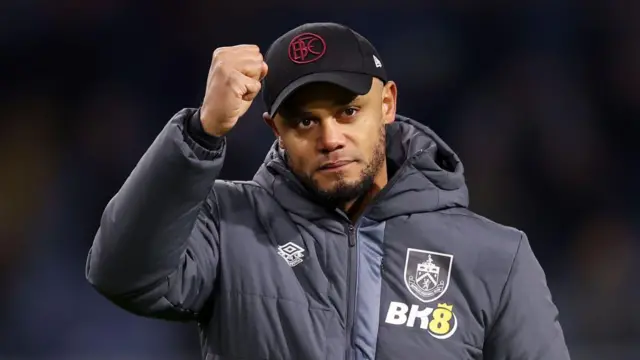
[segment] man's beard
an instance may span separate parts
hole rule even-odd
[[[312,176],[305,174],[296,174],[304,186],[315,195],[320,202],[333,207],[342,207],[347,203],[357,199],[369,192],[374,183],[375,177],[383,165],[386,155],[386,150],[385,127],[381,127],[378,143],[375,145],[373,157],[361,172],[359,180],[348,182],[340,175],[332,189],[321,189],[318,183]]]

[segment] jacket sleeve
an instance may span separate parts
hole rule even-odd
[[[217,273],[219,250],[218,216],[213,184],[222,167],[226,146],[222,137],[216,147],[209,149],[201,146],[188,135],[186,127],[190,117],[199,116],[196,109],[183,109],[172,118],[150,146],[119,190],[105,208],[87,260],[85,276],[97,291],[119,306],[135,314],[163,319],[185,321],[196,319],[210,299]]]
[[[490,330],[484,346],[485,359],[490,360],[561,360],[570,359],[569,353],[564,338],[563,332],[558,319],[558,311],[553,302],[546,280],[545,274],[531,248],[526,235],[522,234],[507,281],[503,290],[495,322]]]

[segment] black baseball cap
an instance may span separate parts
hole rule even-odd
[[[365,38],[347,26],[334,23],[307,23],[289,31],[274,41],[265,53],[265,61],[269,68],[268,73],[263,82],[263,98],[269,115],[273,117],[286,99],[302,86],[317,82],[326,82],[340,86],[358,95],[363,95],[369,92],[374,77],[386,83],[387,75],[379,54],[372,44]]]

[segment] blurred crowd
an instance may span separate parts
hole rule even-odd
[[[640,24],[640,2],[617,0],[512,2],[484,1],[360,1],[262,2],[254,0],[222,5],[215,1],[135,2],[121,0],[31,1],[9,0],[0,4],[0,67],[4,72],[0,95],[0,359],[199,359],[197,327],[140,318],[122,311],[97,294],[84,279],[85,260],[104,207],[169,118],[183,107],[197,107],[202,98],[212,50],[219,46],[253,42],[265,49],[278,35],[306,21],[336,21],[350,26],[374,42],[399,90],[399,113],[425,123],[441,135],[459,154],[465,166],[472,210],[525,231],[546,272],[573,359],[640,359],[640,283],[632,268],[640,247]],[[274,137],[261,119],[263,105],[257,101],[230,136],[223,179],[250,179],[259,165]]]

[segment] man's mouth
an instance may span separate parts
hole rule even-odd
[[[341,161],[330,162],[326,163],[319,167],[320,172],[321,171],[334,171],[339,170],[350,164],[354,162],[355,161],[349,160],[339,160]]]

